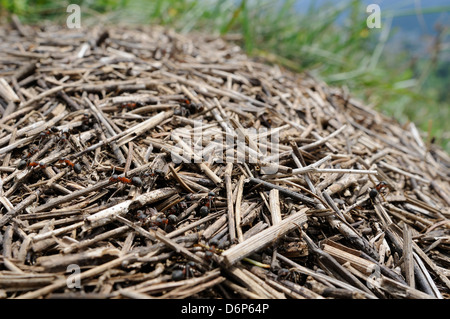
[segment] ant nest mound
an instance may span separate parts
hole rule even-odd
[[[297,74],[246,56],[238,46],[222,38],[203,35],[183,35],[157,27],[133,29],[111,27],[69,30],[65,28],[16,25],[0,28],[1,179],[0,244],[0,295],[4,298],[49,298],[61,296],[103,298],[157,297],[162,298],[387,298],[450,298],[448,274],[449,252],[450,157],[435,145],[424,142],[413,123],[402,126],[338,89],[304,74]]]

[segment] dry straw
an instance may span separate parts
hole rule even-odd
[[[16,24],[0,28],[0,175],[0,296],[7,298],[48,298],[62,296],[89,298],[373,298],[448,298],[449,294],[450,156],[434,145],[422,142],[421,135],[412,124],[402,126],[337,89],[305,74],[298,75],[247,57],[238,47],[216,36],[178,34],[158,27],[131,29],[113,27],[69,30],[46,25],[41,29]],[[67,283],[69,265],[78,265],[80,289],[70,289]]]

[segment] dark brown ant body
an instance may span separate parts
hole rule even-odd
[[[143,183],[141,179],[139,177],[135,176],[136,177],[132,177],[131,180],[131,184],[137,187],[142,187]]]

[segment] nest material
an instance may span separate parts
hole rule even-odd
[[[1,134],[0,295],[5,298],[50,298],[54,297],[111,298],[448,298],[449,294],[450,160],[447,154],[434,145],[424,143],[412,122],[403,127],[348,95],[343,89],[331,87],[305,74],[299,75],[248,58],[239,48],[216,36],[182,35],[157,27],[137,29],[114,27],[72,30],[51,26],[40,29],[21,25],[15,19],[13,25],[1,28],[0,70]]]

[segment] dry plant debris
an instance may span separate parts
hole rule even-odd
[[[413,123],[402,126],[351,97],[344,89],[330,87],[306,74],[295,74],[247,57],[238,47],[219,37],[194,34],[182,35],[159,27],[143,28],[110,27],[72,30],[55,26],[30,27],[16,23],[0,28],[0,99],[2,115],[0,137],[1,208],[0,217],[0,297],[7,298],[276,298],[320,299],[325,298],[449,298],[450,156],[434,145],[423,141]]]

